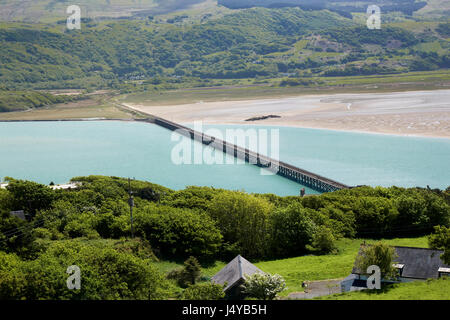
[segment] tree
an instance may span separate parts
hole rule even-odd
[[[169,284],[149,259],[141,259],[134,255],[121,252],[110,247],[104,248],[97,247],[85,242],[78,242],[72,241],[54,241],[46,251],[35,260],[23,261],[14,256],[0,252],[0,299],[55,300],[114,300],[121,299],[132,300],[167,299],[169,295]],[[68,276],[66,272],[67,266],[76,265],[81,269],[81,290],[68,290],[66,283]]]
[[[335,242],[336,241],[331,230],[329,228],[322,226],[321,225],[313,236],[312,244],[309,246],[307,246],[307,248],[322,254],[325,254],[335,252],[337,249]]]
[[[55,194],[53,190],[47,186],[33,182],[11,179],[9,179],[7,189],[12,195],[12,206],[14,210],[26,210],[29,214],[35,215],[38,210],[48,209],[55,198]]]
[[[224,237],[224,241],[232,245],[237,243],[243,255],[250,257],[261,257],[266,254],[268,239],[267,226],[267,222],[269,214],[272,209],[272,205],[267,200],[240,192],[224,192],[217,195],[211,202],[208,209],[209,215],[215,220]]]
[[[429,247],[433,249],[445,250],[444,254],[441,257],[443,261],[447,264],[450,264],[450,228],[448,228],[444,226],[437,226],[433,229],[435,229],[435,233],[431,235],[430,235],[428,239]]]
[[[193,286],[200,277],[201,273],[201,267],[198,261],[195,257],[191,256],[184,263],[185,276],[186,282],[187,282]]]
[[[285,280],[281,276],[276,274],[275,275],[256,273],[251,276],[245,277],[245,283],[242,285],[243,293],[251,297],[262,300],[271,300],[275,299],[276,295],[286,289]]]
[[[135,228],[137,234],[148,240],[153,248],[160,250],[162,255],[180,258],[193,255],[200,258],[209,258],[217,253],[222,243],[222,237],[213,220],[207,214],[187,209],[180,209],[163,206],[150,205],[141,210],[137,208],[135,216]]]
[[[388,232],[389,232],[395,218],[398,214],[392,200],[381,197],[358,197],[353,205],[353,209],[355,213],[355,220],[358,232],[362,233],[366,230],[374,230],[372,229],[380,230],[378,236],[381,236]]]
[[[294,256],[306,252],[306,246],[311,244],[314,234],[316,230],[316,226],[309,216],[311,209],[307,209],[298,203],[293,203],[287,207],[276,210],[270,217],[271,237],[271,253],[277,256]]]
[[[196,258],[192,256],[184,262],[184,266],[182,268],[178,268],[168,273],[167,278],[170,279],[175,279],[180,287],[185,288],[191,285],[194,285],[201,276],[201,267]]]
[[[151,187],[147,187],[138,191],[137,195],[141,198],[152,202],[157,202],[159,201],[161,197],[160,193],[159,193]]]
[[[182,297],[183,300],[219,300],[224,298],[225,294],[223,290],[223,287],[217,284],[211,283],[202,283],[200,284],[191,285],[186,289],[184,291]]]
[[[35,239],[34,233],[32,232],[36,224],[33,222],[28,222],[24,221],[17,217],[11,215],[6,211],[0,212],[0,250],[3,250],[7,252],[14,252],[22,257],[27,256],[32,253],[33,247],[33,242]]]
[[[382,277],[387,278],[395,278],[397,275],[397,269],[393,265],[396,255],[395,248],[381,242],[377,242],[376,244],[372,245],[365,245],[361,247],[358,257],[356,259],[356,267],[363,273],[365,273],[369,266],[375,265],[379,267],[381,271]]]

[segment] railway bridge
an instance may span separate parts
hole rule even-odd
[[[281,161],[276,160],[266,156],[238,146],[234,144],[216,138],[194,130],[176,123],[153,115],[152,118],[136,120],[155,124],[173,131],[177,131],[189,138],[197,140],[205,145],[212,147],[225,153],[249,163],[273,172],[278,175],[320,192],[331,192],[350,188],[349,186],[297,167]]]

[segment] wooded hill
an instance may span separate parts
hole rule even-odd
[[[381,8],[382,12],[401,12],[405,14],[411,15],[415,12],[423,8],[427,5],[427,1],[403,0],[365,0],[352,2],[341,0],[257,0],[218,0],[219,4],[232,9],[258,7],[276,8],[283,7],[299,7],[305,10],[319,10],[328,9],[339,13],[346,17],[351,17],[351,13],[362,12],[366,12],[369,5],[377,5]]]
[[[16,91],[2,90],[0,87],[0,112],[21,111],[25,110],[50,106],[55,104],[68,102],[73,100],[73,98],[69,96],[63,95],[58,96],[47,93],[32,91]]]
[[[413,32],[407,28],[385,24],[381,30],[368,30],[364,24],[343,17],[329,11],[304,11],[298,8],[266,9],[262,7],[238,11],[208,22],[185,25],[181,23],[162,23],[158,21],[92,21],[83,23],[81,30],[66,31],[64,24],[39,25],[15,24],[0,25],[0,81],[10,88],[31,89],[70,88],[114,88],[125,80],[145,80],[152,85],[167,81],[188,83],[194,79],[278,78],[288,74],[300,77],[315,75],[356,75],[394,73],[423,70],[433,70],[449,67],[449,43],[446,33],[448,23],[433,23],[422,32]]]

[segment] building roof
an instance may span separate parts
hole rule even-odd
[[[210,279],[217,284],[223,285],[227,282],[227,285],[224,291],[227,291],[240,281],[245,279],[245,276],[250,276],[256,273],[265,273],[262,271],[240,255],[239,255],[230,262],[220,271]]]
[[[78,189],[76,188],[80,187],[81,183],[77,182],[73,182],[69,183],[60,185],[47,186],[54,190],[58,190],[60,189],[64,190],[69,189]],[[0,183],[0,188],[5,190],[8,185],[8,183]]]
[[[394,261],[394,265],[403,265],[401,276],[405,278],[423,279],[438,278],[439,276],[439,268],[449,268],[450,266],[445,264],[441,257],[444,251],[424,248],[404,247],[395,246],[395,250],[398,257]],[[357,269],[355,264],[352,273],[357,274],[366,274]],[[361,247],[358,255],[358,257],[361,253]]]
[[[68,183],[66,184],[50,186],[53,190],[63,190],[72,189],[76,189],[81,185],[78,183]]]
[[[15,216],[23,220],[27,220],[26,219],[25,215],[24,210],[21,210],[17,211],[11,211],[10,214],[11,216]]]

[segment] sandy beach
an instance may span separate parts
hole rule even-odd
[[[303,127],[391,134],[440,137],[450,138],[450,90],[437,90],[433,91],[419,91],[384,93],[333,94],[315,95],[308,95],[277,99],[269,99],[223,102],[212,102],[204,103],[200,101],[196,103],[170,106],[150,106],[128,103],[124,103],[127,107],[173,121],[181,123],[191,123],[197,120],[201,120],[205,123],[270,125]],[[273,115],[281,117],[255,121],[245,120],[263,116]]]

